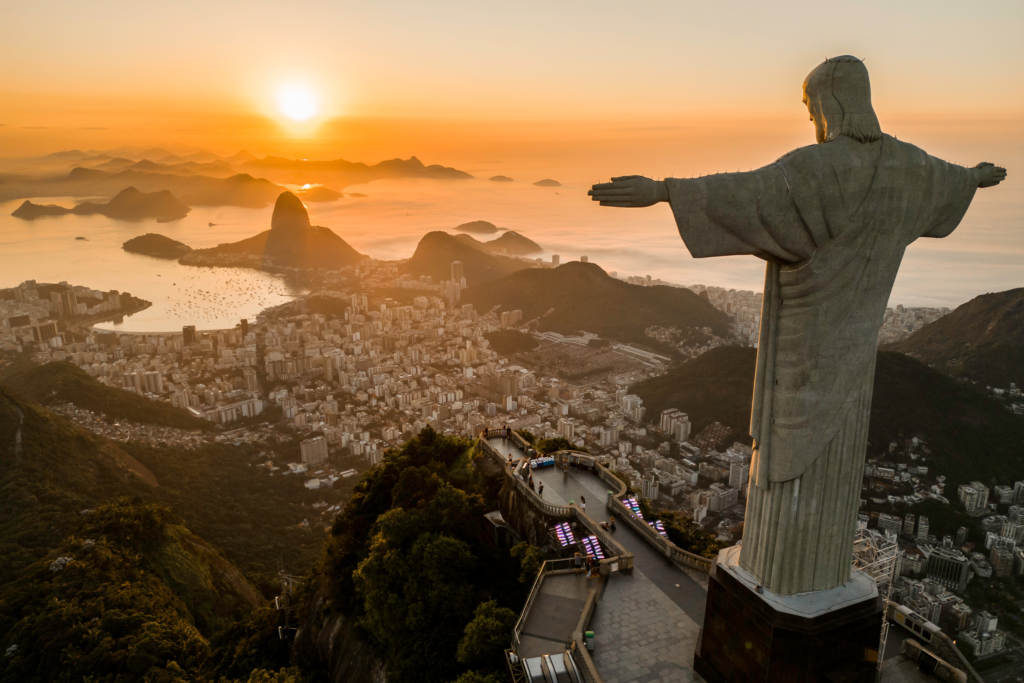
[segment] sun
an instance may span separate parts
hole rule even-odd
[[[278,110],[286,117],[297,122],[306,121],[316,116],[319,111],[319,102],[315,92],[306,86],[298,84],[284,86],[278,90],[277,97]]]

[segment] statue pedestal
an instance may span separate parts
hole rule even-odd
[[[806,683],[874,683],[883,610],[875,581],[864,573],[855,570],[850,582],[830,590],[785,597],[766,592],[756,593],[754,577],[738,566],[739,545],[721,551],[710,578],[704,621],[696,647],[693,668],[709,683],[767,682]]]

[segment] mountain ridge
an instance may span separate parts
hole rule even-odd
[[[989,385],[1005,388],[1011,381],[1024,388],[1024,287],[1000,292],[983,294],[956,308],[953,312],[926,325],[902,341],[887,345],[886,349],[908,354],[951,375],[966,377]]]

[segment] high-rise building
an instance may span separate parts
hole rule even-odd
[[[975,481],[968,484],[960,485],[958,489],[958,497],[965,507],[966,511],[970,514],[975,515],[982,514],[986,511],[988,503],[989,488],[979,482]]]
[[[918,542],[927,543],[929,539],[929,521],[927,517],[921,514],[918,521],[918,525],[917,538]]]
[[[59,335],[56,322],[52,321],[46,321],[35,325],[32,325],[33,337],[36,342],[46,342]]]
[[[464,272],[463,263],[460,261],[453,261],[451,264],[451,282],[461,285],[464,277]]]
[[[989,558],[989,562],[992,567],[992,573],[994,578],[1008,578],[1012,575],[1014,559],[1013,554],[1013,549],[1009,544],[995,543],[991,549]]]
[[[551,256],[551,262],[554,266],[558,266],[560,263],[560,256],[557,254]]]
[[[962,548],[966,541],[968,531],[966,527],[960,527],[957,531],[955,539],[954,545],[957,549]]]
[[[1024,480],[1015,482],[1013,489],[1013,503],[1024,503]]]
[[[914,534],[916,516],[912,513],[907,513],[904,520],[901,535],[908,538],[912,537]]]
[[[252,393],[258,393],[259,389],[258,379],[256,370],[252,367],[245,367],[243,370],[243,377],[245,384],[246,391]]]
[[[935,548],[929,557],[927,563],[927,576],[936,581],[946,588],[957,593],[962,593],[966,587],[971,568],[969,559],[961,552],[955,549]]]
[[[308,466],[314,466],[326,462],[328,457],[328,448],[327,443],[323,436],[317,436],[301,442],[300,447],[301,461]]]
[[[248,333],[248,319],[241,319],[240,324],[240,328],[242,336],[245,337]]]
[[[645,476],[642,480],[642,496],[649,500],[657,500],[659,488],[658,486],[658,482],[655,476],[652,474],[648,476]]]
[[[902,529],[902,523],[899,517],[885,513],[880,513],[878,521],[878,528],[897,536],[899,535]]]
[[[588,256],[584,255],[579,259],[584,263],[588,263],[589,261]]]
[[[182,328],[183,334],[183,344],[187,347],[195,344],[198,342],[198,338],[195,325],[189,325]]]
[[[734,489],[740,490],[748,483],[749,477],[749,465],[734,462],[730,464],[729,486]]]

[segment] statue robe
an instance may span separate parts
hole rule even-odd
[[[772,592],[784,595],[831,588],[849,581],[853,541],[863,474],[878,333],[905,248],[918,237],[945,237],[959,225],[977,187],[970,170],[932,157],[916,147],[886,135],[866,144],[845,137],[795,150],[769,166],[747,173],[723,174],[692,180],[666,179],[672,210],[684,243],[694,257],[750,254],[768,261],[761,322],[751,424],[754,447],[740,564]]]

